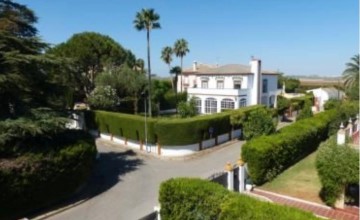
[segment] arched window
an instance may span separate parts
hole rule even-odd
[[[230,99],[226,99],[226,98],[222,100],[221,103],[221,110],[226,109],[234,109],[234,101]]]
[[[201,103],[201,99],[197,97],[194,96],[193,99],[194,100],[197,113],[200,114],[201,112],[201,107],[202,107]]]
[[[248,106],[247,105],[247,100],[243,98],[244,99],[240,99],[240,101],[239,106],[242,107]]]
[[[207,98],[205,101],[205,113],[216,113],[217,111],[217,102],[215,98]]]
[[[269,98],[269,103],[270,107],[274,107],[275,100],[275,96],[273,95],[272,94]]]

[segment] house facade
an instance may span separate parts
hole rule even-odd
[[[345,93],[333,87],[328,87],[330,88],[320,88],[308,90],[305,92],[313,92],[314,96],[314,104],[316,111],[323,111],[324,109],[324,105],[329,99],[333,99],[340,100],[344,98],[345,97]]]
[[[274,71],[261,70],[261,60],[256,59],[252,59],[249,65],[232,64],[221,66],[213,66],[201,64],[194,62],[192,68],[184,69],[182,76],[178,76],[177,87],[178,91],[187,91],[189,99],[194,98],[197,106],[198,113],[205,114],[220,112],[227,109],[236,109],[247,106],[259,104],[263,104],[270,107],[273,107],[276,101],[276,95],[280,92],[277,88],[277,83],[278,73]]]

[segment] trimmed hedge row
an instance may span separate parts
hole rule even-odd
[[[92,169],[92,166],[95,160],[96,150],[95,144],[93,138],[87,133],[80,131],[66,131],[61,134],[59,134],[51,139],[48,139],[47,143],[38,141],[35,146],[28,146],[31,150],[16,157],[6,158],[0,159],[0,189],[1,193],[0,200],[0,219],[18,219],[28,212],[37,209],[42,208],[71,195],[88,177]]]
[[[233,219],[251,219],[258,220],[269,219],[280,220],[284,219],[307,220],[318,219],[312,214],[293,208],[260,201],[245,195],[231,192],[227,190],[221,185],[204,180],[193,178],[178,178],[168,180],[160,185],[159,198],[161,206],[161,218],[165,220],[202,219],[218,219],[222,220]]]
[[[261,184],[272,179],[288,167],[292,165],[302,158],[312,152],[317,148],[321,141],[325,140],[328,136],[329,124],[338,117],[335,110],[331,110],[329,111],[320,113],[311,118],[304,119],[286,127],[282,128],[279,132],[269,136],[263,136],[251,140],[244,144],[242,148],[242,158],[247,162],[250,176],[255,184]]]
[[[122,137],[133,140],[141,141],[145,141],[145,118],[142,116],[140,116],[120,113],[101,111],[89,111],[85,113],[86,123],[87,127],[93,129],[98,128],[101,133],[111,134],[115,136]],[[147,118],[147,137],[149,143],[156,143],[156,134],[155,136],[154,126],[157,120],[152,118]]]
[[[167,145],[171,146],[178,145],[184,145],[198,143],[209,138],[218,135],[230,132],[233,127],[241,127],[249,112],[256,110],[260,108],[265,108],[265,106],[251,106],[235,110],[209,115],[204,115],[183,119],[169,118],[165,119],[147,118],[148,142],[153,144],[158,143],[161,145]],[[131,115],[119,113],[100,111],[89,111],[85,113],[85,119],[88,128],[94,129],[98,129],[103,133],[112,134],[116,136],[123,137],[133,140],[144,140],[144,116]],[[211,135],[209,131],[211,127],[213,131]]]

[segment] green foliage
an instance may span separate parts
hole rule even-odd
[[[279,132],[269,136],[262,136],[251,140],[244,144],[242,148],[242,158],[247,162],[251,179],[253,180],[255,184],[261,184],[272,179],[288,167],[292,165],[302,158],[312,152],[318,147],[319,143],[327,138],[330,123],[338,117],[337,112],[333,110],[320,113],[311,118],[304,119],[286,127],[282,128]]]
[[[360,76],[359,69],[359,65],[360,61],[359,54],[357,54],[351,58],[351,62],[345,64],[347,68],[346,68],[343,73],[344,85],[346,89],[346,92],[348,96],[351,100],[359,100],[359,74]]]
[[[329,99],[324,105],[324,109],[327,110],[333,109],[339,107],[341,104],[341,100],[333,99]]]
[[[0,169],[0,189],[2,193],[0,199],[0,219],[17,219],[31,210],[38,209],[68,197],[87,179],[91,171],[95,159],[96,149],[93,138],[89,135],[80,131],[66,131],[56,135],[51,138],[41,139],[28,144],[27,148],[32,150],[15,157],[2,158]]]
[[[135,56],[129,51],[125,49],[118,43],[108,36],[93,32],[81,32],[83,33],[74,34],[69,40],[54,47],[47,51],[47,53],[59,57],[67,58],[71,61],[72,67],[72,74],[77,79],[76,88],[77,91],[81,91],[89,96],[94,87],[94,81],[97,75],[102,72],[105,68],[109,68],[126,64],[132,67],[135,65]]]
[[[247,140],[263,135],[268,135],[275,132],[276,130],[276,125],[273,121],[273,119],[270,110],[262,108],[259,108],[249,113],[245,121],[243,128],[244,138]]]
[[[247,119],[250,113],[250,112],[255,111],[259,109],[265,109],[266,107],[262,105],[254,105],[256,106],[251,106],[245,107],[231,111],[229,111],[230,115],[230,122],[232,126],[237,127],[242,127],[243,125]]]
[[[336,136],[329,138],[326,142],[324,142],[320,145],[316,159],[316,165],[317,169],[322,185],[321,196],[325,203],[331,206],[335,204],[336,200],[341,194],[346,186],[350,184],[358,184],[359,178],[359,155],[357,150],[353,149],[348,146],[338,146],[336,142]]]
[[[0,80],[0,118],[17,117],[27,112],[29,108],[36,108],[44,106],[58,107],[62,105],[65,85],[61,83],[62,81],[51,73],[52,68],[59,66],[62,61],[41,53],[49,46],[38,38],[36,29],[34,26],[37,20],[35,14],[25,6],[11,1],[0,1],[0,71],[1,75]]]
[[[192,178],[178,178],[165,181],[160,185],[159,198],[161,206],[161,218],[165,220],[170,219],[178,220],[187,219],[218,219],[222,220],[243,219],[253,219],[257,220],[270,219],[270,220],[287,219],[301,220],[318,219],[314,215],[297,209],[260,201],[245,195],[232,193],[228,191],[221,185],[204,180]]]
[[[335,108],[336,113],[337,111],[338,117],[330,123],[329,127],[329,136],[330,136],[336,133],[338,130],[341,123],[342,122],[346,122],[350,119],[348,118],[354,118],[359,112],[359,102],[357,101],[343,101],[339,106]]]
[[[296,92],[296,91],[300,86],[300,81],[297,79],[285,76],[282,75],[284,74],[280,74],[278,77],[278,87],[279,89],[283,87],[283,86],[285,82],[285,92],[288,93],[292,93]]]
[[[296,119],[297,121],[302,120],[306,118],[309,118],[313,116],[313,113],[311,107],[311,103],[307,101],[306,101],[304,106],[300,112],[299,115],[297,115]]]
[[[194,99],[193,98],[188,102],[181,102],[179,103],[177,108],[178,110],[178,112],[181,118],[193,117],[194,116],[197,114],[196,104]]]
[[[94,89],[91,93],[88,99],[88,101],[91,107],[95,109],[108,110],[112,110],[119,104],[120,100],[117,95],[115,89],[114,89],[110,86],[99,86]]]
[[[87,127],[91,129],[98,128],[101,133],[111,134],[115,136],[130,139],[130,140],[145,141],[145,117],[141,116],[126,114],[112,112],[98,111],[94,111],[92,112],[86,112],[85,115]],[[157,120],[152,118],[147,118],[147,134],[148,142],[155,144],[156,142],[156,136],[154,130],[154,126]]]
[[[278,113],[279,115],[283,115],[288,108],[289,108],[291,103],[290,102],[288,99],[282,96],[278,95],[277,98],[277,107]]]

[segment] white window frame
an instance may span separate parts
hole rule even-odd
[[[242,81],[240,80],[235,80],[233,81],[234,87],[234,89],[241,89],[242,87],[241,88],[242,83]],[[236,85],[241,85],[239,86],[240,88],[236,88]]]
[[[226,99],[222,99],[221,102],[221,110],[226,109],[234,109],[235,107],[235,103],[232,99],[224,98]]]
[[[214,98],[206,98],[205,103],[205,113],[216,113],[217,111],[217,100]]]
[[[194,100],[197,113],[200,114],[201,112],[202,105],[202,101],[201,98],[197,97],[194,96],[193,98]]]
[[[245,98],[241,98],[243,99],[240,99],[239,103],[239,107],[246,107],[247,105],[247,100]]]
[[[216,81],[217,83],[217,89],[224,89],[224,80],[218,80]]]

